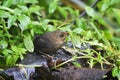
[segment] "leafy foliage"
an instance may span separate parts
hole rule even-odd
[[[14,65],[18,59],[18,58],[23,59],[23,54],[26,54],[27,51],[32,52],[33,52],[34,47],[32,41],[34,35],[38,34],[42,34],[49,31],[53,31],[59,29],[65,31],[69,31],[70,35],[67,39],[67,41],[72,41],[72,42],[76,47],[80,48],[82,43],[88,43],[91,45],[96,46],[97,50],[82,50],[80,51],[88,53],[88,56],[92,56],[91,57],[89,61],[90,67],[91,67],[98,62],[103,66],[102,64],[104,63],[112,65],[114,65],[113,74],[113,76],[117,76],[120,79],[120,50],[120,11],[119,6],[120,0],[100,0],[98,4],[97,5],[97,10],[94,9],[88,6],[85,9],[87,13],[87,17],[78,18],[81,13],[80,14],[78,10],[75,10],[69,7],[63,6],[60,5],[61,1],[59,0],[8,0],[4,0],[0,1],[0,64],[10,66]],[[94,53],[98,56],[96,58],[92,57]],[[114,62],[112,63],[106,60],[111,60]],[[99,50],[104,50],[105,52],[103,53]],[[77,24],[73,24],[73,21],[77,22],[75,23]]]

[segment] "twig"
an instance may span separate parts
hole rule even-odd
[[[97,0],[89,7],[93,8],[100,0]],[[79,19],[85,15],[86,15],[86,11],[85,11],[81,13],[79,17]],[[74,20],[73,23],[74,24],[77,22]]]
[[[41,67],[43,65],[27,65],[21,64],[17,64],[14,66],[21,67],[26,67],[30,68],[37,67]]]
[[[89,7],[93,8],[99,1],[100,0],[97,0]],[[83,17],[86,13],[86,11],[84,11],[79,17],[79,18]]]

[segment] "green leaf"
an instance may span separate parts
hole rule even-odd
[[[19,57],[19,55],[13,55],[13,60],[12,64],[15,64],[17,61]]]
[[[4,6],[0,6],[0,9],[5,11],[9,11],[8,12],[13,14],[14,12],[14,10],[10,8]]]
[[[113,5],[120,2],[120,0],[111,0],[111,5]]]
[[[56,30],[55,26],[51,25],[47,25],[47,30],[50,31],[55,31]]]
[[[24,38],[24,44],[26,48],[29,52],[33,52],[34,49],[33,42],[30,37],[26,36]]]
[[[94,17],[96,13],[95,12],[91,7],[85,7],[85,9],[88,15],[92,17]]]
[[[119,69],[116,67],[114,67],[112,71],[112,76],[114,77],[118,75],[119,73]]]
[[[66,11],[67,10],[72,14],[74,14],[74,10],[73,9],[69,7],[65,7]]]
[[[15,3],[16,0],[6,0],[3,5],[4,6],[9,7],[14,3]]]
[[[119,23],[120,25],[120,9],[115,9],[113,8],[114,15],[117,20]]]
[[[50,14],[54,13],[55,9],[56,11],[57,5],[58,0],[54,0],[54,2],[50,3],[49,8],[49,12]]]
[[[71,32],[71,25],[67,25],[64,27],[58,28],[65,31]]]
[[[20,28],[22,31],[26,29],[28,24],[30,23],[30,17],[27,16],[23,14],[24,15],[20,15],[18,18],[18,19],[20,22],[19,27],[20,25]]]
[[[8,55],[13,53],[13,51],[8,49],[5,49],[1,52],[3,53],[5,57],[10,56]]]
[[[21,53],[20,55],[20,59],[23,60],[24,58],[24,57]]]
[[[117,43],[120,43],[120,38],[116,37],[114,37],[112,41],[113,41],[114,44],[118,46],[119,50],[120,48],[120,44]]]
[[[14,65],[18,59],[20,57],[17,55],[8,55],[6,59],[6,64],[10,66]]]
[[[93,36],[93,32],[89,30],[88,32],[87,30],[85,35],[87,40],[91,39]]]
[[[32,21],[31,23],[32,25],[36,25],[40,26],[40,22],[38,21]]]
[[[79,34],[84,34],[86,32],[81,28],[76,28],[72,30],[74,31],[72,32]]]
[[[14,15],[21,15],[22,11],[18,8],[15,8],[14,11]]]
[[[46,31],[48,27],[47,26],[50,21],[49,19],[44,19],[42,24],[42,28]]]
[[[110,4],[110,2],[104,2],[102,6],[101,11],[104,11],[109,8]]]
[[[31,6],[30,9],[29,7],[30,13],[34,13],[40,16],[41,15],[39,11],[41,10],[41,7],[36,5],[35,6]]]
[[[17,5],[22,11],[23,12],[28,13],[29,11],[27,7],[26,6],[18,5]]]
[[[26,3],[38,3],[38,1],[36,0],[21,0],[24,1]]]
[[[6,59],[6,64],[8,65],[12,64],[13,60],[13,57],[10,55],[8,55]]]
[[[76,35],[78,34],[73,33],[69,35],[73,38],[71,40],[73,44],[73,45],[79,48],[81,47],[80,38],[80,36]]]
[[[8,23],[8,28],[12,27],[10,26],[13,25],[17,18],[16,16],[9,16]]]
[[[82,17],[81,19],[77,18],[76,20],[77,26],[83,29],[87,29],[87,25],[84,19]]]
[[[104,36],[107,40],[111,40],[113,38],[113,34],[110,30],[106,30],[105,32],[104,30]]]
[[[10,15],[8,12],[0,10],[0,17],[5,18],[9,17]]]
[[[99,23],[105,25],[105,22],[102,16],[103,15],[97,14],[95,17],[96,21],[97,19]]]
[[[3,32],[4,31],[0,30],[0,37],[3,37]]]
[[[75,61],[71,62],[77,67],[81,67],[81,65],[77,62],[73,62]]]
[[[13,52],[14,50],[14,54],[17,55],[25,54],[26,50],[26,49],[15,46],[11,46],[12,50]]]
[[[78,17],[79,17],[79,13],[80,15],[79,10],[75,10],[74,13],[75,16]]]
[[[8,42],[4,40],[1,40],[0,43],[0,49],[4,49],[8,46]]]
[[[59,12],[63,15],[64,19],[65,18],[67,17],[67,13],[65,9],[65,8],[58,7]]]

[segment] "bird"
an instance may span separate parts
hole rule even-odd
[[[68,32],[63,31],[59,30],[55,30],[57,31],[49,32],[48,32],[44,34],[39,35],[35,37],[33,42],[34,46],[34,52],[41,53],[43,53],[51,55],[57,51],[57,50],[61,48],[61,47],[65,41],[66,37],[69,35]]]

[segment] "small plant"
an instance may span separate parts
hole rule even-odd
[[[3,0],[1,1],[0,2],[0,67],[7,66],[7,67],[15,65],[17,60],[20,58],[21,60],[24,59],[24,54],[27,54],[27,52],[33,52],[34,50],[33,42],[32,41],[35,35],[38,34],[42,34],[46,32],[53,31],[58,29],[69,32],[69,34],[70,34],[66,41],[72,41],[74,47],[80,48],[81,44],[87,43],[95,47],[94,49],[82,50],[79,52],[83,52],[87,53],[87,57],[89,57],[89,61],[88,62],[90,66],[91,67],[97,63],[100,63],[102,68],[103,67],[103,63],[109,64],[113,66],[114,66],[113,71],[113,76],[117,76],[119,80],[120,80],[120,43],[120,15],[120,11],[119,6],[120,0],[100,0],[96,6],[97,8],[96,10],[90,7],[85,7],[85,10],[87,14],[86,17],[84,17],[78,18],[81,13],[77,10],[72,9],[71,7],[61,6],[61,1],[59,0],[49,0],[51,1],[43,0]],[[77,56],[74,58],[82,58],[78,56]],[[96,57],[92,57],[95,53]],[[111,61],[113,62],[108,62]]]

